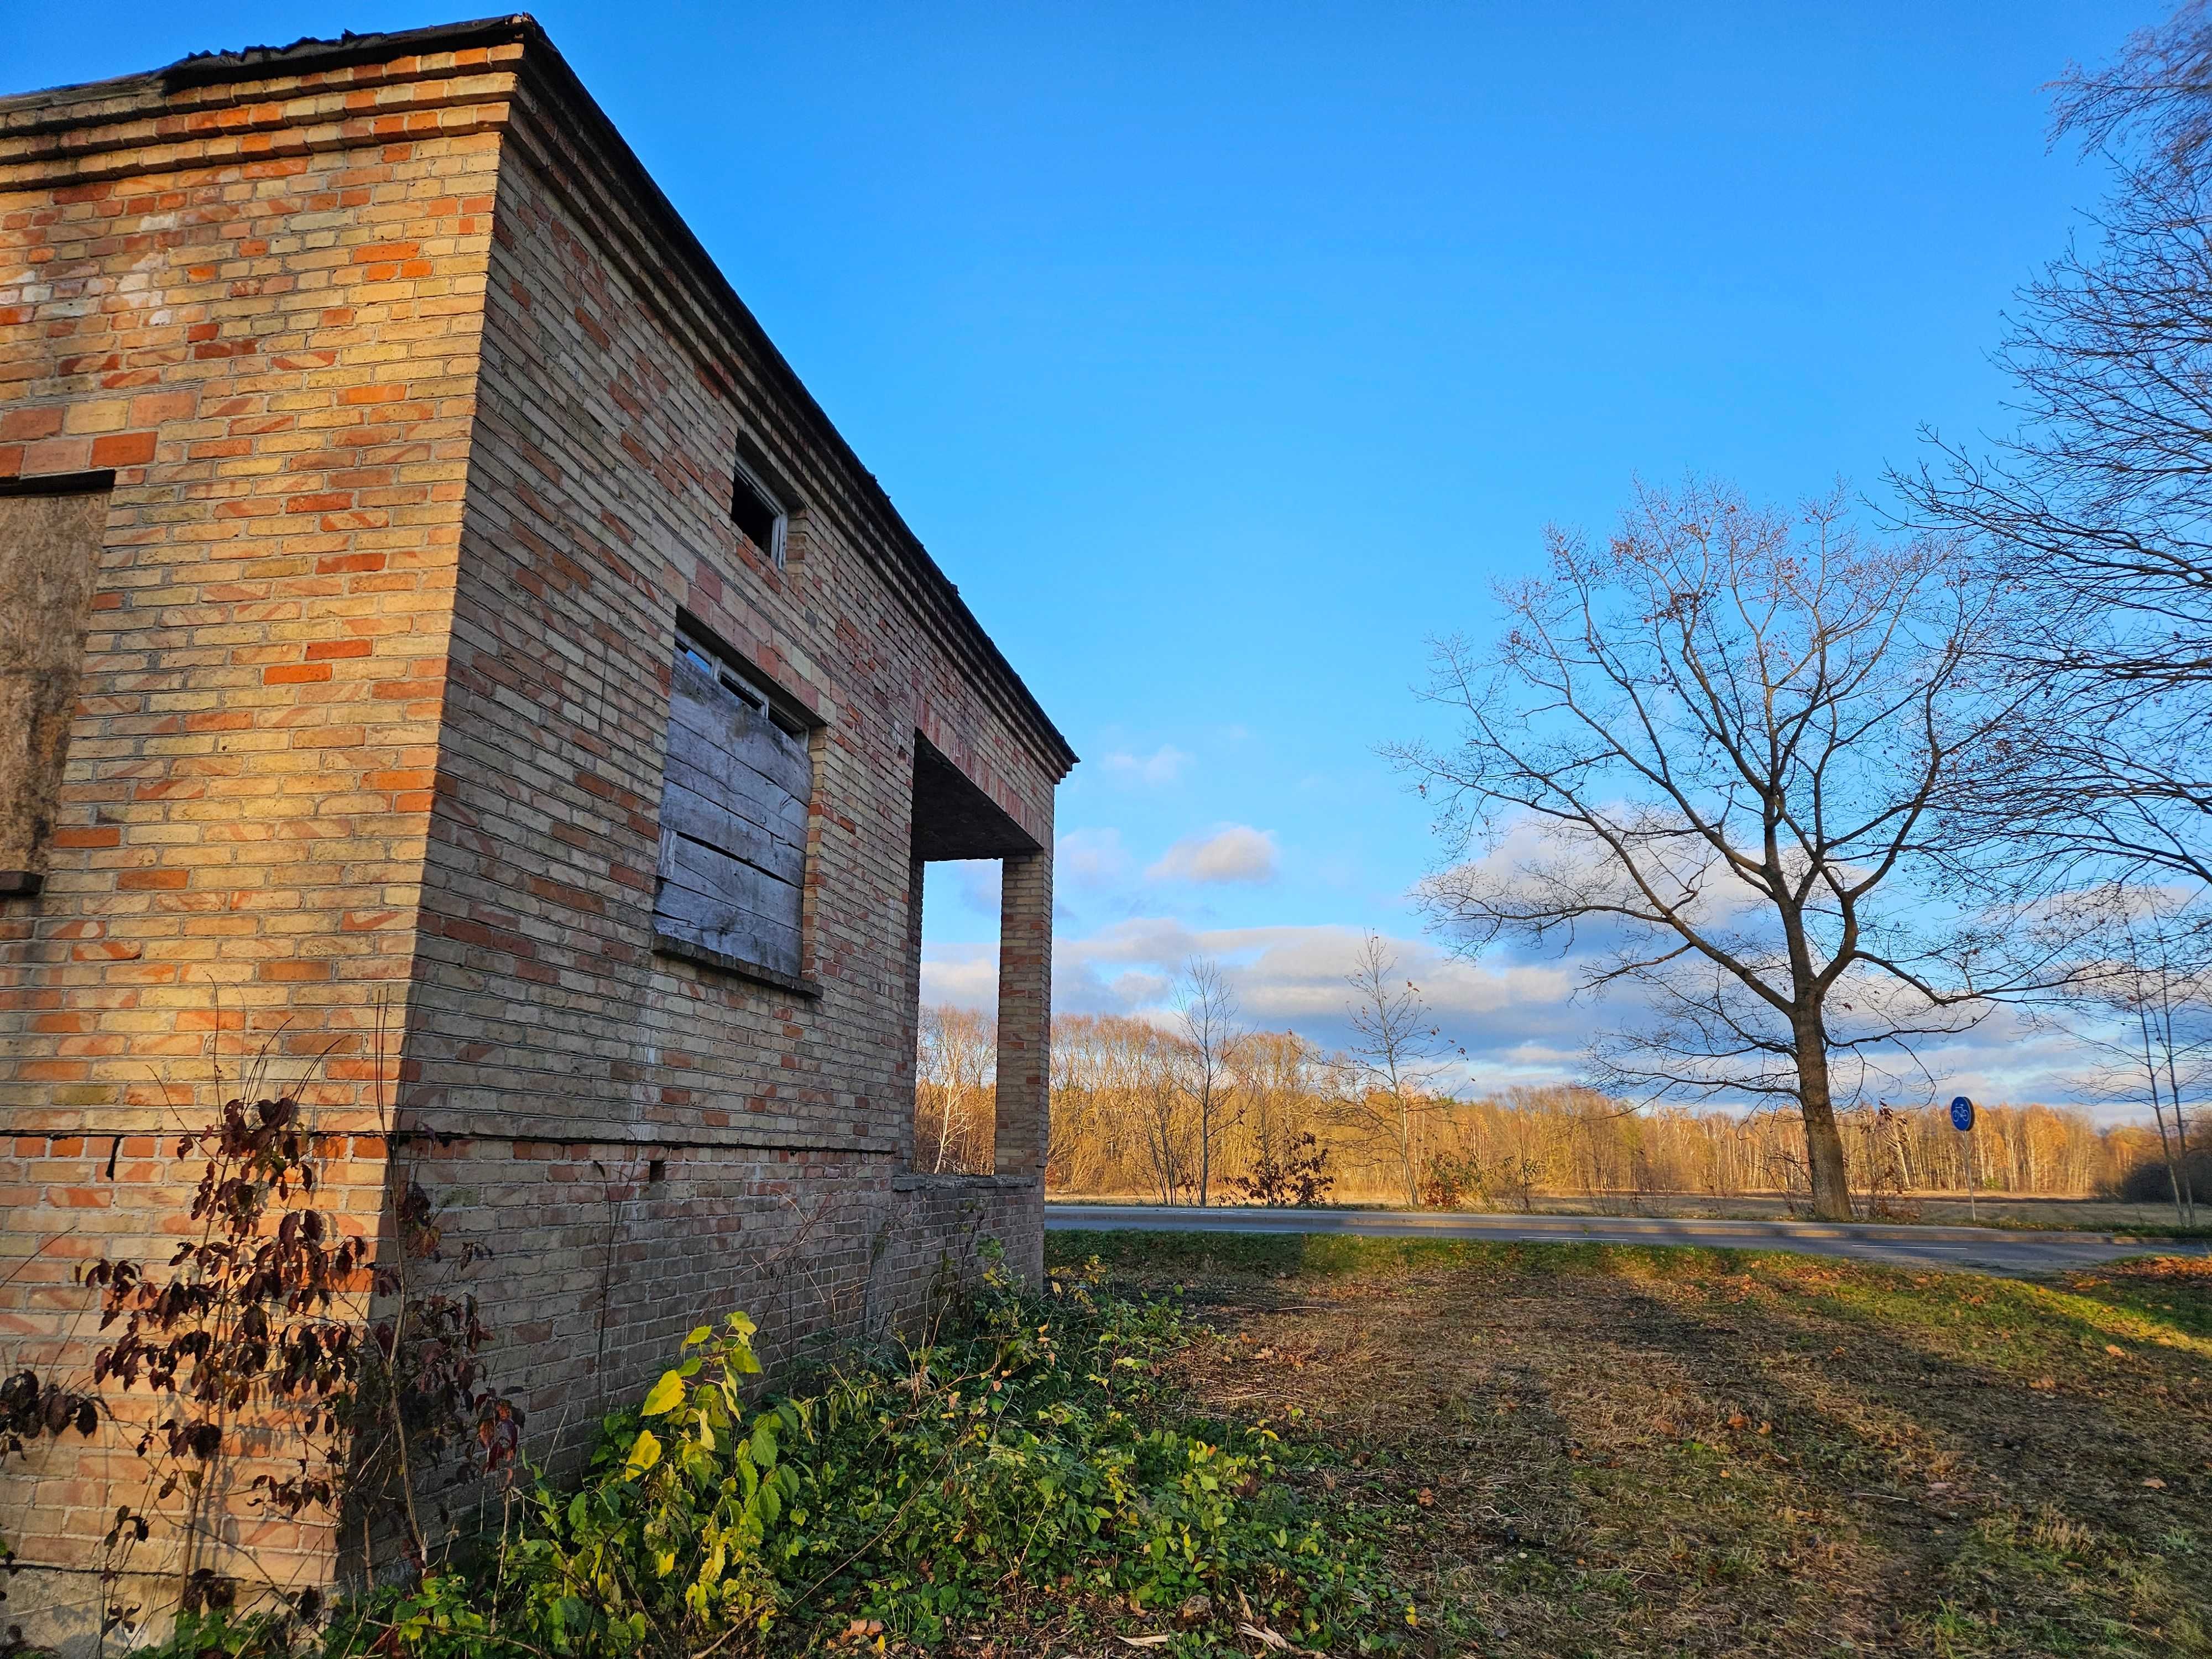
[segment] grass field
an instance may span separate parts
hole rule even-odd
[[[2179,1226],[2172,1204],[2136,1204],[2089,1198],[2012,1198],[1984,1194],[1972,1206],[1962,1195],[1925,1194],[1886,1202],[1880,1214],[1861,1213],[1859,1219],[1947,1226],[1978,1225],[2007,1230],[2080,1231],[2150,1237],[2212,1238],[2212,1225]],[[1537,1193],[1525,1212],[1541,1215],[1772,1220],[1810,1218],[1808,1204],[1773,1195],[1717,1196],[1671,1192],[1595,1197],[1572,1194]],[[1085,1194],[1054,1190],[1053,1202],[1157,1204],[1157,1195],[1136,1194]],[[1402,1204],[1369,1194],[1345,1198],[1346,1208],[1403,1209]]]
[[[2212,1263],[2151,1260],[2042,1282],[1896,1271],[1782,1254],[1360,1238],[1066,1232],[1048,1236],[1055,1265],[1100,1257],[1122,1287],[1176,1295],[1218,1334],[1180,1361],[1194,1410],[1272,1423],[1287,1437],[1294,1478],[1352,1503],[1389,1553],[1420,1613],[1419,1647],[1439,1655],[1729,1654],[2176,1655],[2212,1651]]]

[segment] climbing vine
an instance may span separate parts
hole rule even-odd
[[[136,1502],[118,1504],[106,1540],[106,1626],[131,1626],[142,1609],[118,1605],[113,1594],[137,1547],[165,1524],[204,1535],[226,1460],[241,1459],[253,1470],[245,1487],[264,1513],[295,1520],[316,1511],[357,1528],[366,1552],[393,1532],[416,1573],[431,1566],[434,1537],[417,1506],[432,1484],[509,1471],[520,1455],[522,1412],[489,1381],[482,1354],[494,1334],[477,1297],[458,1281],[485,1249],[450,1239],[439,1206],[417,1178],[410,1143],[400,1139],[385,1168],[378,1240],[328,1205],[327,1147],[295,1091],[226,1101],[215,1121],[176,1138],[175,1158],[201,1165],[179,1242],[165,1261],[104,1255],[79,1273],[99,1297],[100,1340],[91,1358],[89,1389],[76,1389],[27,1369],[0,1382],[0,1459],[26,1456],[40,1438],[118,1432],[147,1467],[146,1489]],[[240,1586],[183,1552],[178,1607],[189,1614],[228,1607]]]

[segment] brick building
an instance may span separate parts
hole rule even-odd
[[[152,75],[0,100],[0,1099],[5,1126],[0,1338],[9,1364],[65,1364],[91,1332],[76,1267],[160,1240],[197,1169],[173,1159],[174,1130],[257,1066],[310,1102],[360,1225],[374,1226],[392,1126],[463,1230],[495,1246],[495,1373],[526,1401],[535,1455],[574,1449],[608,1400],[635,1391],[702,1315],[747,1306],[781,1352],[807,1333],[882,1328],[993,1236],[1029,1271],[1041,1265],[1054,789],[1075,759],[1064,740],[533,21],[510,19],[194,58]],[[928,1178],[909,1172],[923,860],[1004,859],[996,1173]],[[118,1453],[66,1442],[7,1472],[0,1529],[29,1564],[7,1610],[83,1608]],[[327,1570],[329,1539],[270,1527],[240,1501],[215,1527],[281,1578]]]

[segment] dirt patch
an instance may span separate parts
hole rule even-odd
[[[1098,1255],[1127,1282],[1181,1295],[1219,1334],[1186,1354],[1185,1381],[1206,1408],[1279,1427],[1298,1479],[1357,1504],[1418,1599],[1425,1644],[1447,1654],[2203,1654],[2212,1588],[2212,1263],[2135,1262],[2039,1282],[1918,1273],[1777,1254],[1347,1238],[1056,1234],[1049,1247],[1060,1261]]]

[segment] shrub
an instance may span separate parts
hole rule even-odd
[[[636,1406],[609,1415],[588,1474],[574,1488],[529,1487],[505,1534],[407,1588],[380,1590],[343,1607],[320,1638],[325,1657],[368,1650],[426,1659],[624,1659],[625,1656],[748,1652],[840,1636],[937,1644],[963,1626],[1006,1616],[1106,1625],[1133,1614],[1171,1620],[1188,1649],[1227,1643],[1240,1623],[1330,1651],[1390,1646],[1409,1613],[1370,1544],[1351,1534],[1340,1512],[1310,1510],[1277,1477],[1279,1445],[1270,1430],[1194,1422],[1178,1417],[1162,1363],[1195,1333],[1173,1310],[1102,1294],[1096,1268],[1029,1296],[994,1282],[961,1333],[911,1350],[855,1357],[812,1376],[803,1392],[748,1403],[757,1366],[743,1315],[690,1332],[675,1364]],[[238,1659],[256,1644],[203,1620],[190,1627],[186,1652]]]
[[[1296,1136],[1278,1157],[1273,1152],[1263,1152],[1247,1175],[1230,1181],[1231,1189],[1249,1200],[1261,1205],[1310,1206],[1326,1202],[1336,1178],[1327,1168],[1329,1152],[1310,1132]]]
[[[2118,1181],[2112,1194],[2119,1200],[2136,1204],[2172,1204],[2174,1200],[2172,1175],[2164,1158],[2153,1157],[2136,1163]],[[2187,1187],[2200,1203],[2212,1200],[2212,1153],[2193,1146],[2185,1160],[2177,1160]]]
[[[279,1516],[354,1511],[366,1526],[389,1515],[404,1523],[411,1562],[427,1564],[428,1543],[414,1501],[424,1470],[444,1462],[454,1477],[496,1471],[520,1447],[520,1411],[487,1381],[478,1355],[491,1336],[473,1295],[421,1282],[420,1273],[445,1257],[437,1207],[400,1155],[387,1162],[382,1200],[398,1246],[378,1261],[371,1237],[343,1229],[337,1213],[315,1207],[326,1158],[298,1093],[227,1101],[216,1121],[179,1134],[174,1156],[204,1160],[179,1241],[165,1262],[103,1257],[82,1271],[82,1283],[100,1292],[103,1342],[93,1358],[91,1381],[128,1390],[141,1383],[167,1401],[138,1426],[134,1449],[147,1465],[149,1500],[115,1510],[105,1573],[112,1579],[169,1497],[215,1489],[241,1421],[267,1437],[275,1450],[246,1484],[257,1504]],[[180,1609],[190,1616],[226,1601],[237,1588],[204,1566],[185,1577]],[[88,1436],[100,1420],[94,1401],[68,1395]],[[372,1291],[386,1305],[364,1326],[362,1316]],[[463,1270],[482,1252],[471,1243],[455,1252]],[[9,1387],[36,1387],[27,1372]]]
[[[1480,1160],[1471,1156],[1447,1152],[1431,1157],[1423,1170],[1419,1188],[1420,1202],[1424,1207],[1448,1209],[1460,1208],[1472,1196],[1480,1196],[1484,1190],[1484,1171]]]

